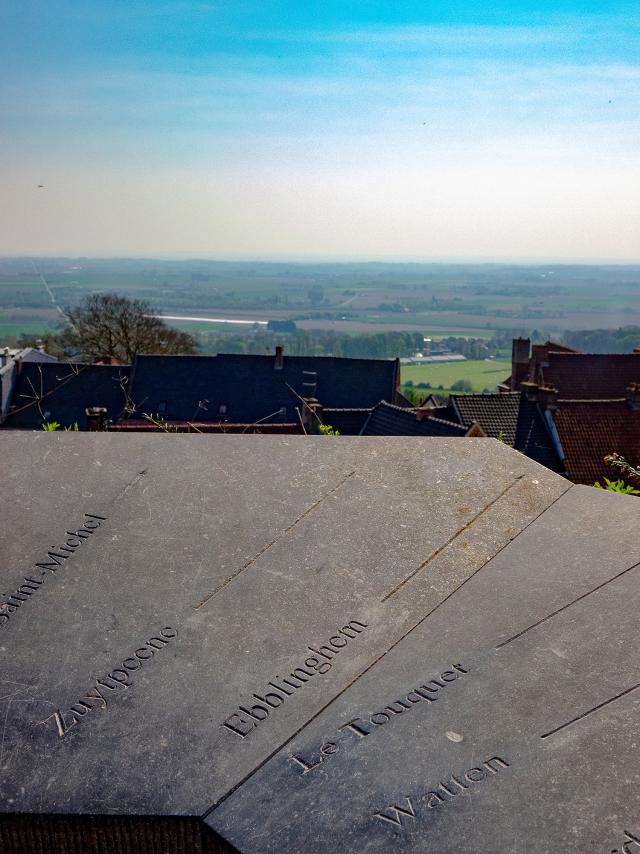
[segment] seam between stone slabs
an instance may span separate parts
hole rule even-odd
[[[330,496],[346,483],[347,480],[355,474],[355,470],[352,470],[342,477],[340,481],[311,505],[298,517],[275,537],[275,538],[264,546],[251,558],[242,566],[222,582],[193,609],[198,610],[210,601],[213,597],[227,586],[233,580],[252,565],[269,549],[285,536],[301,521]]]
[[[202,814],[201,819],[205,820],[212,813],[293,740],[331,705],[356,683],[363,676],[399,644],[404,640],[462,587],[532,524],[543,515],[575,486],[570,482],[566,489],[558,496],[543,510],[527,523],[517,536],[503,545],[494,555],[460,583],[457,588],[450,593],[440,602],[419,620],[389,647],[350,681],[345,687],[336,694],[314,714],[307,719],[300,727],[272,751],[257,765],[238,782],[227,791]]]
[[[541,735],[541,739],[545,739],[553,735],[590,715],[595,712],[625,696],[640,687],[640,682],[611,697],[567,722]]]
[[[439,547],[426,559],[413,570],[387,594],[381,601],[383,603],[393,596],[443,551],[457,539],[462,534],[474,525],[477,520],[512,489],[526,475],[519,475],[515,480],[506,487],[491,501],[486,505],[470,520],[453,534],[444,544]]]
[[[494,649],[499,650],[557,615],[618,579],[627,573],[640,566],[640,561],[630,566],[570,602],[566,604],[504,641],[497,645]]]

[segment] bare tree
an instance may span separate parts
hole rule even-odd
[[[122,363],[131,363],[136,354],[190,354],[196,352],[196,341],[191,335],[168,327],[157,313],[146,301],[129,299],[115,294],[98,294],[89,296],[77,307],[66,312],[70,327],[62,333],[70,349],[75,348],[82,357],[90,359],[113,358]]]

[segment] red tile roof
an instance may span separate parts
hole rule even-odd
[[[549,340],[543,344],[536,344],[532,345],[532,359],[537,362],[542,362],[547,361],[550,352],[558,352],[578,354],[581,352],[569,347]]]
[[[624,397],[626,388],[632,383],[640,383],[640,353],[622,354],[583,354],[550,351],[548,355],[548,362],[538,363],[539,374],[535,381],[545,385],[555,387],[558,391],[560,399],[611,399]]]
[[[569,478],[574,482],[592,485],[598,480],[602,483],[605,477],[615,481],[620,475],[604,463],[603,456],[618,452],[634,465],[640,463],[640,411],[632,411],[626,400],[565,400],[559,402],[554,419],[565,456],[565,464]]]

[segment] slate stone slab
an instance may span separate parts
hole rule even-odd
[[[0,613],[0,714],[3,726],[0,754],[0,808],[7,813],[200,816],[236,788],[373,665],[407,633],[570,488],[568,483],[494,441],[322,439],[300,437],[59,435],[4,432],[0,437],[2,482],[9,499],[3,506],[0,581],[5,607]]]
[[[495,852],[640,851],[640,764],[638,756],[640,701],[640,642],[637,631],[637,607],[640,600],[640,548],[637,542],[639,507],[634,500],[578,486],[568,492],[425,619],[231,795],[217,802],[206,821],[243,851],[390,851]]]

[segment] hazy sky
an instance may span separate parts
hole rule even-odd
[[[420,0],[148,0],[5,0],[0,35],[0,254],[185,255],[236,258],[543,259],[640,260],[640,4],[633,2],[468,2]]]

